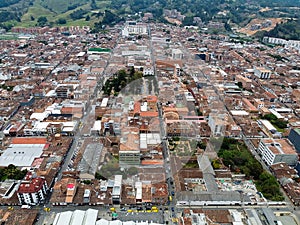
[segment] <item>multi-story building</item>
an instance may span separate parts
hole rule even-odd
[[[271,70],[261,67],[255,67],[254,70],[254,75],[259,78],[262,79],[268,79],[270,78],[272,73]]]
[[[124,36],[135,35],[146,35],[148,34],[147,25],[144,23],[139,23],[135,21],[128,21],[122,31],[122,35]]]
[[[209,116],[208,120],[208,124],[210,128],[213,135],[216,136],[223,136],[225,135],[226,127],[228,123],[227,120],[228,115],[227,114],[223,114],[211,113]]]
[[[56,92],[56,96],[59,98],[71,98],[73,95],[74,88],[73,85],[60,85],[62,86],[58,86],[55,91]]]
[[[294,128],[296,129],[292,129],[289,134],[288,138],[290,142],[294,145],[297,152],[300,153],[300,128]]]
[[[262,156],[262,160],[266,162],[267,165],[272,165],[279,162],[284,162],[291,166],[295,166],[297,162],[298,158],[298,156],[294,147],[287,139],[262,139],[259,144],[258,151]]]
[[[123,167],[135,165],[140,165],[140,158],[139,137],[139,129],[134,127],[127,128],[129,129],[123,131],[121,136],[119,154],[119,162],[121,167]]]
[[[32,172],[28,172],[24,179],[21,183],[17,192],[17,194],[20,204],[36,205],[45,199],[48,188],[47,184],[45,179],[41,177],[36,177]]]
[[[113,204],[120,204],[121,200],[122,183],[122,175],[115,175],[114,183],[112,193],[112,198]]]

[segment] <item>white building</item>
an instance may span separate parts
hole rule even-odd
[[[56,216],[54,220],[53,225],[88,225],[95,224],[98,216],[98,210],[93,209],[89,209],[85,211],[81,210],[75,210],[74,212],[70,211],[63,212],[56,214]]]
[[[227,122],[227,115],[225,114],[210,113],[208,120],[208,124],[211,130],[212,134],[212,135],[217,136],[224,136],[225,134]]]
[[[154,75],[154,71],[153,67],[144,67],[143,72],[143,76],[153,76]]]
[[[270,79],[272,73],[271,70],[261,67],[255,67],[254,70],[254,75],[260,79]]]
[[[172,49],[172,59],[177,60],[179,60],[183,59],[183,52],[179,49]]]
[[[20,204],[35,205],[39,203],[45,199],[48,188],[47,184],[45,179],[41,177],[35,177],[35,175],[30,172],[28,172],[24,179],[21,183],[17,192],[17,194]]]
[[[122,175],[115,175],[114,186],[113,185],[112,196],[113,204],[120,204],[121,200],[121,196],[122,184]]]
[[[293,145],[286,139],[262,139],[259,144],[258,151],[262,156],[262,160],[266,162],[267,165],[272,165],[279,162],[284,162],[291,166],[295,166],[298,160],[298,156],[296,151]]]
[[[0,165],[1,167],[5,167],[9,165],[10,164],[12,164],[19,167],[30,167],[33,162],[35,158],[39,158],[42,155],[45,144],[11,144],[4,152],[0,157]]]
[[[130,35],[146,35],[148,34],[147,25],[144,23],[139,23],[135,21],[128,21],[122,31],[122,36],[128,37]]]

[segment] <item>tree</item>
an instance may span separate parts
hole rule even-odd
[[[38,18],[37,23],[38,21],[38,26],[41,26],[42,27],[46,25],[48,21],[46,17],[44,16],[42,16]]]
[[[85,13],[86,15],[86,11],[80,8],[81,9],[79,9],[75,11],[70,14],[71,19],[74,20],[82,19],[84,16]]]
[[[57,20],[57,24],[66,24],[67,23],[66,19],[62,18],[60,18]]]
[[[133,175],[131,176],[138,174],[138,169],[135,167],[130,167],[127,171],[129,175]]]
[[[230,24],[226,22],[224,25],[225,30],[229,32],[233,31],[232,30]]]
[[[97,7],[96,2],[97,1],[93,0],[91,1],[91,5],[90,5],[92,10],[99,8]]]

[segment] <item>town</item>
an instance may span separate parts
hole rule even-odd
[[[1,89],[0,112],[1,140],[0,171],[1,176],[0,191],[0,217],[3,224],[45,225],[76,224],[180,224],[184,225],[209,224],[250,224],[299,224],[300,185],[299,181],[300,167],[299,159],[300,147],[300,41],[264,37],[263,43],[245,36],[229,36],[199,32],[199,27],[129,21],[107,28],[106,32],[90,33],[90,28],[83,26],[57,27],[11,28],[16,38],[1,41],[0,71]]]

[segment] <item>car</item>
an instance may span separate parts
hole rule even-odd
[[[171,195],[174,196],[175,194],[175,192],[173,191],[171,191]]]
[[[173,213],[175,211],[174,207],[172,207],[171,210]]]
[[[125,207],[124,207],[119,210],[121,211],[127,211]]]

